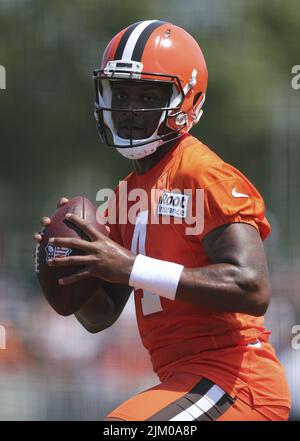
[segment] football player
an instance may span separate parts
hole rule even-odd
[[[67,217],[88,235],[92,241],[79,240],[78,247],[87,255],[54,259],[52,266],[85,265],[78,273],[60,280],[62,285],[75,283],[85,277],[93,276],[104,280],[102,288],[74,315],[89,332],[98,332],[112,325],[120,315],[133,287],[135,294],[136,315],[142,342],[149,352],[154,370],[160,379],[159,384],[127,400],[107,416],[108,420],[186,421],[225,420],[288,420],[290,399],[284,370],[268,340],[270,332],[265,329],[263,316],[267,309],[270,297],[270,285],[263,241],[270,231],[262,196],[242,173],[215,154],[211,149],[189,134],[190,129],[200,120],[207,87],[207,67],[200,47],[190,34],[173,24],[157,20],[136,22],[118,33],[105,49],[100,68],[94,72],[96,90],[95,111],[97,127],[102,141],[132,161],[133,171],[120,183],[108,208],[115,211],[116,222],[110,222],[110,236],[106,237],[84,221],[72,214]],[[141,190],[149,196],[140,205],[132,219],[121,222],[118,208],[126,195],[135,190]],[[56,246],[72,246],[68,238],[52,238]],[[200,227],[191,233],[188,210]],[[127,198],[127,213],[132,215],[135,200]],[[43,225],[49,225],[50,218],[42,218]],[[63,205],[68,199],[62,198],[58,205]],[[159,197],[153,197],[153,190],[158,191]],[[35,239],[40,240],[42,236],[36,232]],[[125,184],[127,192],[121,191]]]

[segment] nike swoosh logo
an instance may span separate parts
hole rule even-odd
[[[250,196],[246,194],[240,193],[236,191],[236,188],[233,188],[232,191],[232,196],[236,198],[243,197],[249,198]]]

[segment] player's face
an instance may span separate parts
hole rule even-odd
[[[113,121],[118,135],[123,138],[130,139],[141,139],[150,137],[155,131],[158,125],[161,115],[161,111],[133,112],[126,112],[126,110],[139,109],[150,109],[166,107],[169,101],[171,92],[171,85],[166,83],[159,83],[152,81],[146,81],[142,82],[125,80],[111,82],[112,94],[112,108],[124,109],[124,111],[116,111],[112,112]]]

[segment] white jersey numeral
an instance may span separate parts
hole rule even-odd
[[[139,254],[146,255],[145,248],[147,228],[148,216],[148,210],[138,212],[132,240],[131,251],[135,254]],[[149,292],[143,290],[143,295],[141,300],[142,310],[144,315],[148,315],[154,313],[159,312],[163,310],[161,303],[160,297]]]

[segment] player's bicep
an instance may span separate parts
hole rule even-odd
[[[255,315],[259,316],[264,314],[269,303],[271,293],[267,262],[262,241],[258,231],[252,225],[245,223],[232,223],[214,229],[203,238],[202,244],[207,255],[212,264],[230,264],[235,266],[236,276],[236,284],[241,288],[243,292],[247,293],[247,297],[251,295],[252,302],[255,306]]]
[[[257,230],[252,225],[245,223],[233,223],[231,224],[223,225],[209,232],[202,240],[202,244],[206,254],[212,263],[230,263],[243,268],[248,268],[249,270],[258,271],[266,276],[267,274],[267,264],[262,240]]]

